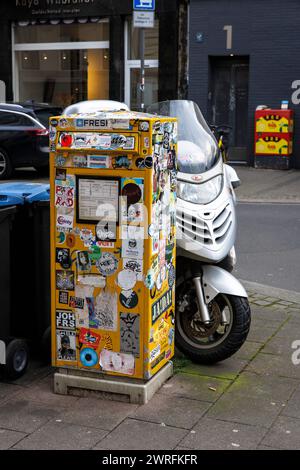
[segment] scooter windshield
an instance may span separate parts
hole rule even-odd
[[[148,107],[147,110],[149,113],[164,116],[176,117],[178,120],[178,170],[183,173],[194,174],[200,174],[212,168],[217,162],[219,155],[219,151],[217,143],[202,114],[197,104],[192,101],[186,100],[170,100],[156,103]]]

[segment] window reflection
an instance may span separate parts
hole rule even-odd
[[[16,51],[19,74],[19,101],[33,100],[40,102],[46,102],[65,107],[72,103],[82,100],[105,99],[109,98],[109,49],[94,49],[90,50],[73,50],[63,51],[59,50],[35,51]]]
[[[155,19],[155,24],[154,28],[145,28],[145,60],[154,59],[158,59],[159,55],[159,21]],[[140,59],[139,46],[139,28],[134,28],[131,18],[128,21],[128,28],[129,32],[128,37],[128,60],[136,60]]]
[[[109,21],[98,20],[97,24],[91,22],[84,24],[74,22],[71,24],[60,23],[56,25],[55,24],[35,25],[19,26],[15,26],[15,44],[26,43],[65,42],[98,41],[109,41]]]

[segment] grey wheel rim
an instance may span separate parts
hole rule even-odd
[[[182,323],[182,316],[185,313],[177,314],[176,320],[177,324],[177,328],[180,334],[184,339],[186,343],[190,344],[190,346],[195,347],[199,349],[208,350],[217,346],[223,342],[229,335],[232,328],[234,314],[232,306],[227,296],[223,295],[221,296],[225,302],[225,307],[227,311],[229,322],[225,332],[223,333],[219,339],[215,340],[208,340],[207,342],[203,342],[195,338],[190,336],[185,330]]]
[[[24,349],[20,349],[16,351],[13,358],[13,367],[16,372],[20,372],[23,371],[26,366],[27,362],[27,351]]]
[[[6,164],[6,159],[2,152],[0,152],[0,175],[4,174],[6,169],[7,163]]]

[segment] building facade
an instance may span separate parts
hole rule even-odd
[[[197,102],[209,124],[229,124],[232,128],[230,139],[230,160],[254,165],[254,111],[259,104],[278,109],[282,100],[287,100],[295,115],[294,150],[291,160],[291,167],[300,168],[300,63],[296,60],[300,47],[297,24],[300,13],[299,0],[268,0],[264,2],[256,0],[156,0],[156,19],[154,28],[145,31],[145,61],[146,73],[145,104],[167,99],[189,98]],[[133,0],[1,0],[0,5],[0,100],[24,101],[30,99],[64,106],[73,102],[88,99],[111,99],[124,101],[133,109],[138,109],[140,77],[139,31],[132,24]]]
[[[190,0],[189,69],[189,97],[198,103],[209,122],[219,124],[229,124],[233,128],[231,158],[252,165],[254,154],[253,148],[254,140],[254,113],[257,106],[262,104],[276,109],[280,108],[281,100],[288,100],[290,108],[294,110],[295,118],[294,150],[291,162],[293,167],[300,168],[300,63],[297,59],[300,53],[300,42],[298,30],[298,20],[300,16],[300,2],[296,0],[287,0],[283,2],[278,0]]]
[[[140,78],[139,32],[132,24],[133,0],[2,0],[0,7],[0,35],[1,39],[0,60],[1,99],[19,101],[32,100],[65,106],[73,102],[89,99],[112,99],[124,101],[134,110],[138,107],[139,82]],[[178,0],[156,0],[156,14],[155,27],[145,31],[145,57],[146,79],[145,104],[164,99],[175,98],[186,91],[186,77],[187,73],[186,54],[179,57],[179,42],[183,37],[186,42],[186,1]]]

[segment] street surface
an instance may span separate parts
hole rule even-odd
[[[300,204],[290,204],[240,203],[237,208],[238,222],[238,228],[236,248],[237,252],[237,268],[234,273],[238,278],[289,290],[300,291],[299,281],[300,277]]]

